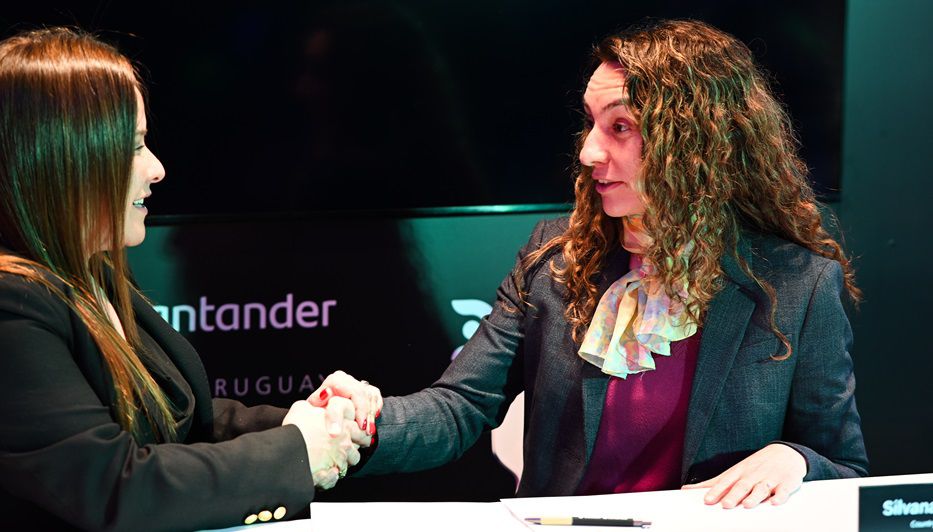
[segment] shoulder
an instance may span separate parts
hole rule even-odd
[[[532,234],[533,236],[538,235],[545,241],[565,233],[569,226],[569,215],[564,215],[559,217],[540,220],[536,225]]]
[[[549,219],[544,219],[537,222],[527,242],[519,252],[520,258],[536,251],[553,239],[565,233],[569,225],[569,216],[563,216],[555,218]],[[549,256],[553,255],[552,252]]]
[[[804,247],[772,235],[745,233],[740,241],[738,253],[745,258],[754,274],[761,280],[769,284],[776,292],[778,314],[787,313],[795,314],[824,298],[837,304],[842,299],[843,281],[842,268],[837,261],[827,258]],[[725,273],[755,300],[766,302],[770,299],[761,287],[741,271],[730,256],[723,264]]]
[[[44,321],[60,320],[67,321],[69,312],[67,305],[60,296],[53,293],[53,289],[58,291],[67,297],[69,290],[63,281],[51,273],[40,269],[24,266],[23,274],[6,271],[0,271],[0,315],[15,316]]]
[[[777,281],[791,277],[799,282],[814,282],[828,271],[835,271],[838,263],[811,250],[797,244],[772,235],[752,234],[742,235],[751,255],[750,266],[755,273],[770,281]]]
[[[544,219],[537,222],[528,240],[518,253],[517,269],[525,269],[524,261],[527,256],[539,250],[550,241],[566,232],[569,224],[569,216],[563,216],[555,218]],[[561,250],[560,246],[556,246],[540,257],[523,272],[523,278],[537,277],[540,272],[549,269],[540,267],[552,260],[562,261]]]
[[[511,283],[521,296],[516,296],[514,300],[529,304],[531,308],[542,309],[554,303],[563,303],[565,289],[562,283],[557,282],[552,274],[555,268],[563,268],[564,262],[561,245],[551,246],[543,253],[539,253],[550,241],[566,232],[569,224],[569,216],[561,217],[541,220],[535,226],[527,242],[519,252],[514,269],[507,279],[505,284]]]

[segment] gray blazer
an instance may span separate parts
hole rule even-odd
[[[867,476],[867,458],[855,403],[853,367],[849,352],[851,332],[840,298],[843,277],[839,264],[778,238],[755,235],[742,237],[739,252],[756,272],[778,291],[776,323],[792,344],[793,354],[783,362],[770,358],[783,353],[783,346],[769,328],[769,298],[741,269],[733,256],[724,256],[725,285],[711,303],[706,316],[689,405],[681,478],[687,484],[713,477],[768,444],[779,440],[798,450],[807,459],[807,480]],[[518,496],[549,496],[574,494],[585,473],[596,439],[609,378],[577,355],[564,314],[564,287],[554,282],[544,262],[524,277],[530,305],[521,304],[512,275],[500,284],[494,309],[443,375],[429,388],[407,396],[387,398],[378,426],[379,445],[359,475],[429,469],[456,459],[486,430],[498,426],[515,395],[525,390],[524,469]],[[566,228],[567,218],[539,222],[517,261]],[[621,249],[610,257],[599,281],[601,292],[628,270],[628,254]],[[553,259],[562,266],[562,255],[554,253]]]

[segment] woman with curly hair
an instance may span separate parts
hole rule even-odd
[[[867,475],[867,460],[855,403],[850,330],[841,299],[843,290],[854,303],[859,299],[851,265],[837,242],[826,231],[789,121],[748,48],[735,38],[704,23],[686,20],[635,28],[604,40],[595,50],[596,66],[583,97],[587,120],[578,142],[580,167],[575,186],[576,202],[570,218],[541,222],[520,254],[514,271],[499,287],[497,305],[443,376],[432,387],[409,396],[386,398],[378,424],[379,445],[361,474],[424,469],[456,459],[487,429],[499,425],[514,395],[525,390],[524,470],[518,496],[588,494],[705,487],[707,504],[752,507],[764,501],[781,505],[804,481]],[[378,397],[378,389],[337,373],[324,384],[339,394]]]

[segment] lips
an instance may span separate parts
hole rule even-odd
[[[145,199],[151,195],[152,194],[147,194],[142,197],[135,200],[130,204],[135,208],[142,210],[147,210],[146,206],[144,204]]]
[[[611,191],[621,187],[627,186],[625,182],[621,181],[614,181],[596,180],[595,188],[598,194],[605,194]]]

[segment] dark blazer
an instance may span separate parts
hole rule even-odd
[[[303,437],[295,426],[280,426],[286,410],[272,407],[248,407],[227,399],[211,400],[206,373],[194,348],[135,293],[133,303],[138,325],[160,345],[189,384],[195,400],[194,420],[185,442],[170,444],[139,442],[117,425],[112,414],[113,390],[98,347],[77,315],[44,287],[16,275],[0,274],[0,493],[0,514],[7,523],[20,521],[32,529],[63,529],[67,524],[87,529],[170,530],[225,527],[242,524],[247,515],[284,506],[289,517],[306,511],[314,493]]]
[[[771,442],[782,441],[797,449],[807,460],[807,480],[867,475],[867,460],[854,398],[853,366],[848,351],[852,334],[841,302],[842,272],[838,263],[774,237],[750,236],[741,238],[739,251],[754,271],[777,290],[776,324],[792,343],[793,355],[781,362],[770,357],[784,353],[782,344],[769,328],[769,299],[728,254],[723,260],[724,286],[711,303],[705,320],[688,412],[681,481],[688,484],[712,477]],[[387,398],[378,425],[379,445],[360,475],[432,468],[458,458],[484,431],[499,425],[515,395],[525,390],[524,468],[518,496],[574,495],[585,473],[596,438],[610,377],[578,357],[565,316],[565,288],[552,280],[545,260],[525,276],[528,306],[521,302],[512,275],[499,286],[495,307],[440,379],[430,388],[408,396]],[[539,223],[515,263],[566,228],[567,218]],[[601,293],[628,270],[628,254],[621,249],[610,257],[599,281]],[[562,266],[561,253],[551,255]]]

